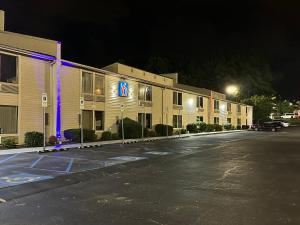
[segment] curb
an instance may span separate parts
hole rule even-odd
[[[216,132],[200,133],[196,133],[184,134],[165,137],[156,137],[141,139],[128,139],[123,143],[123,141],[121,140],[109,141],[99,142],[89,143],[85,143],[82,148],[79,144],[74,144],[66,145],[60,148],[58,147],[51,148],[49,145],[45,151],[42,147],[27,149],[19,149],[3,150],[6,151],[1,154],[0,150],[0,155],[4,155],[8,154],[37,152],[39,154],[54,152],[59,152],[68,151],[72,149],[86,149],[90,148],[99,147],[106,145],[120,144],[130,144],[142,142],[153,142],[163,140],[173,140],[191,137],[196,136],[203,136],[219,134],[235,133],[247,131],[248,130],[239,130],[235,131],[224,131]]]

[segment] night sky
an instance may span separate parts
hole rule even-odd
[[[300,97],[300,1],[258,0],[245,1],[217,0],[202,0],[195,1],[189,0],[169,1],[124,1],[118,0],[100,1],[72,1],[54,0],[50,1],[32,0],[1,0],[0,9],[6,10],[6,30],[21,33],[62,41],[63,47],[63,58],[69,60],[93,66],[100,67],[110,64],[121,59],[130,65],[143,68],[147,59],[152,56],[160,56],[168,58],[189,58],[202,60],[213,52],[238,51],[246,52],[255,51],[264,55],[271,66],[274,73],[282,77],[275,82],[275,88],[281,96],[292,99]]]

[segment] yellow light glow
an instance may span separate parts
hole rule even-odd
[[[226,91],[227,94],[232,95],[234,96],[238,94],[239,90],[239,88],[235,85],[230,85],[228,86],[227,86],[225,91]]]

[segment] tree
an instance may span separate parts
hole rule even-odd
[[[273,99],[270,97],[262,95],[259,96],[257,95],[252,96],[252,97],[242,100],[242,103],[253,106],[253,118],[254,122],[258,123],[270,120],[269,117],[273,110],[274,102],[273,104]]]

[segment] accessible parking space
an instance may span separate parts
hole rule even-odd
[[[145,160],[155,157],[168,155],[171,152],[161,151],[154,151],[151,146],[147,147],[134,144],[130,146],[116,145],[87,149],[74,149],[70,151],[62,152],[53,152],[44,154],[32,153],[20,153],[0,156],[0,189],[2,188],[40,181],[52,179],[58,176],[81,172],[98,169],[131,162]]]

